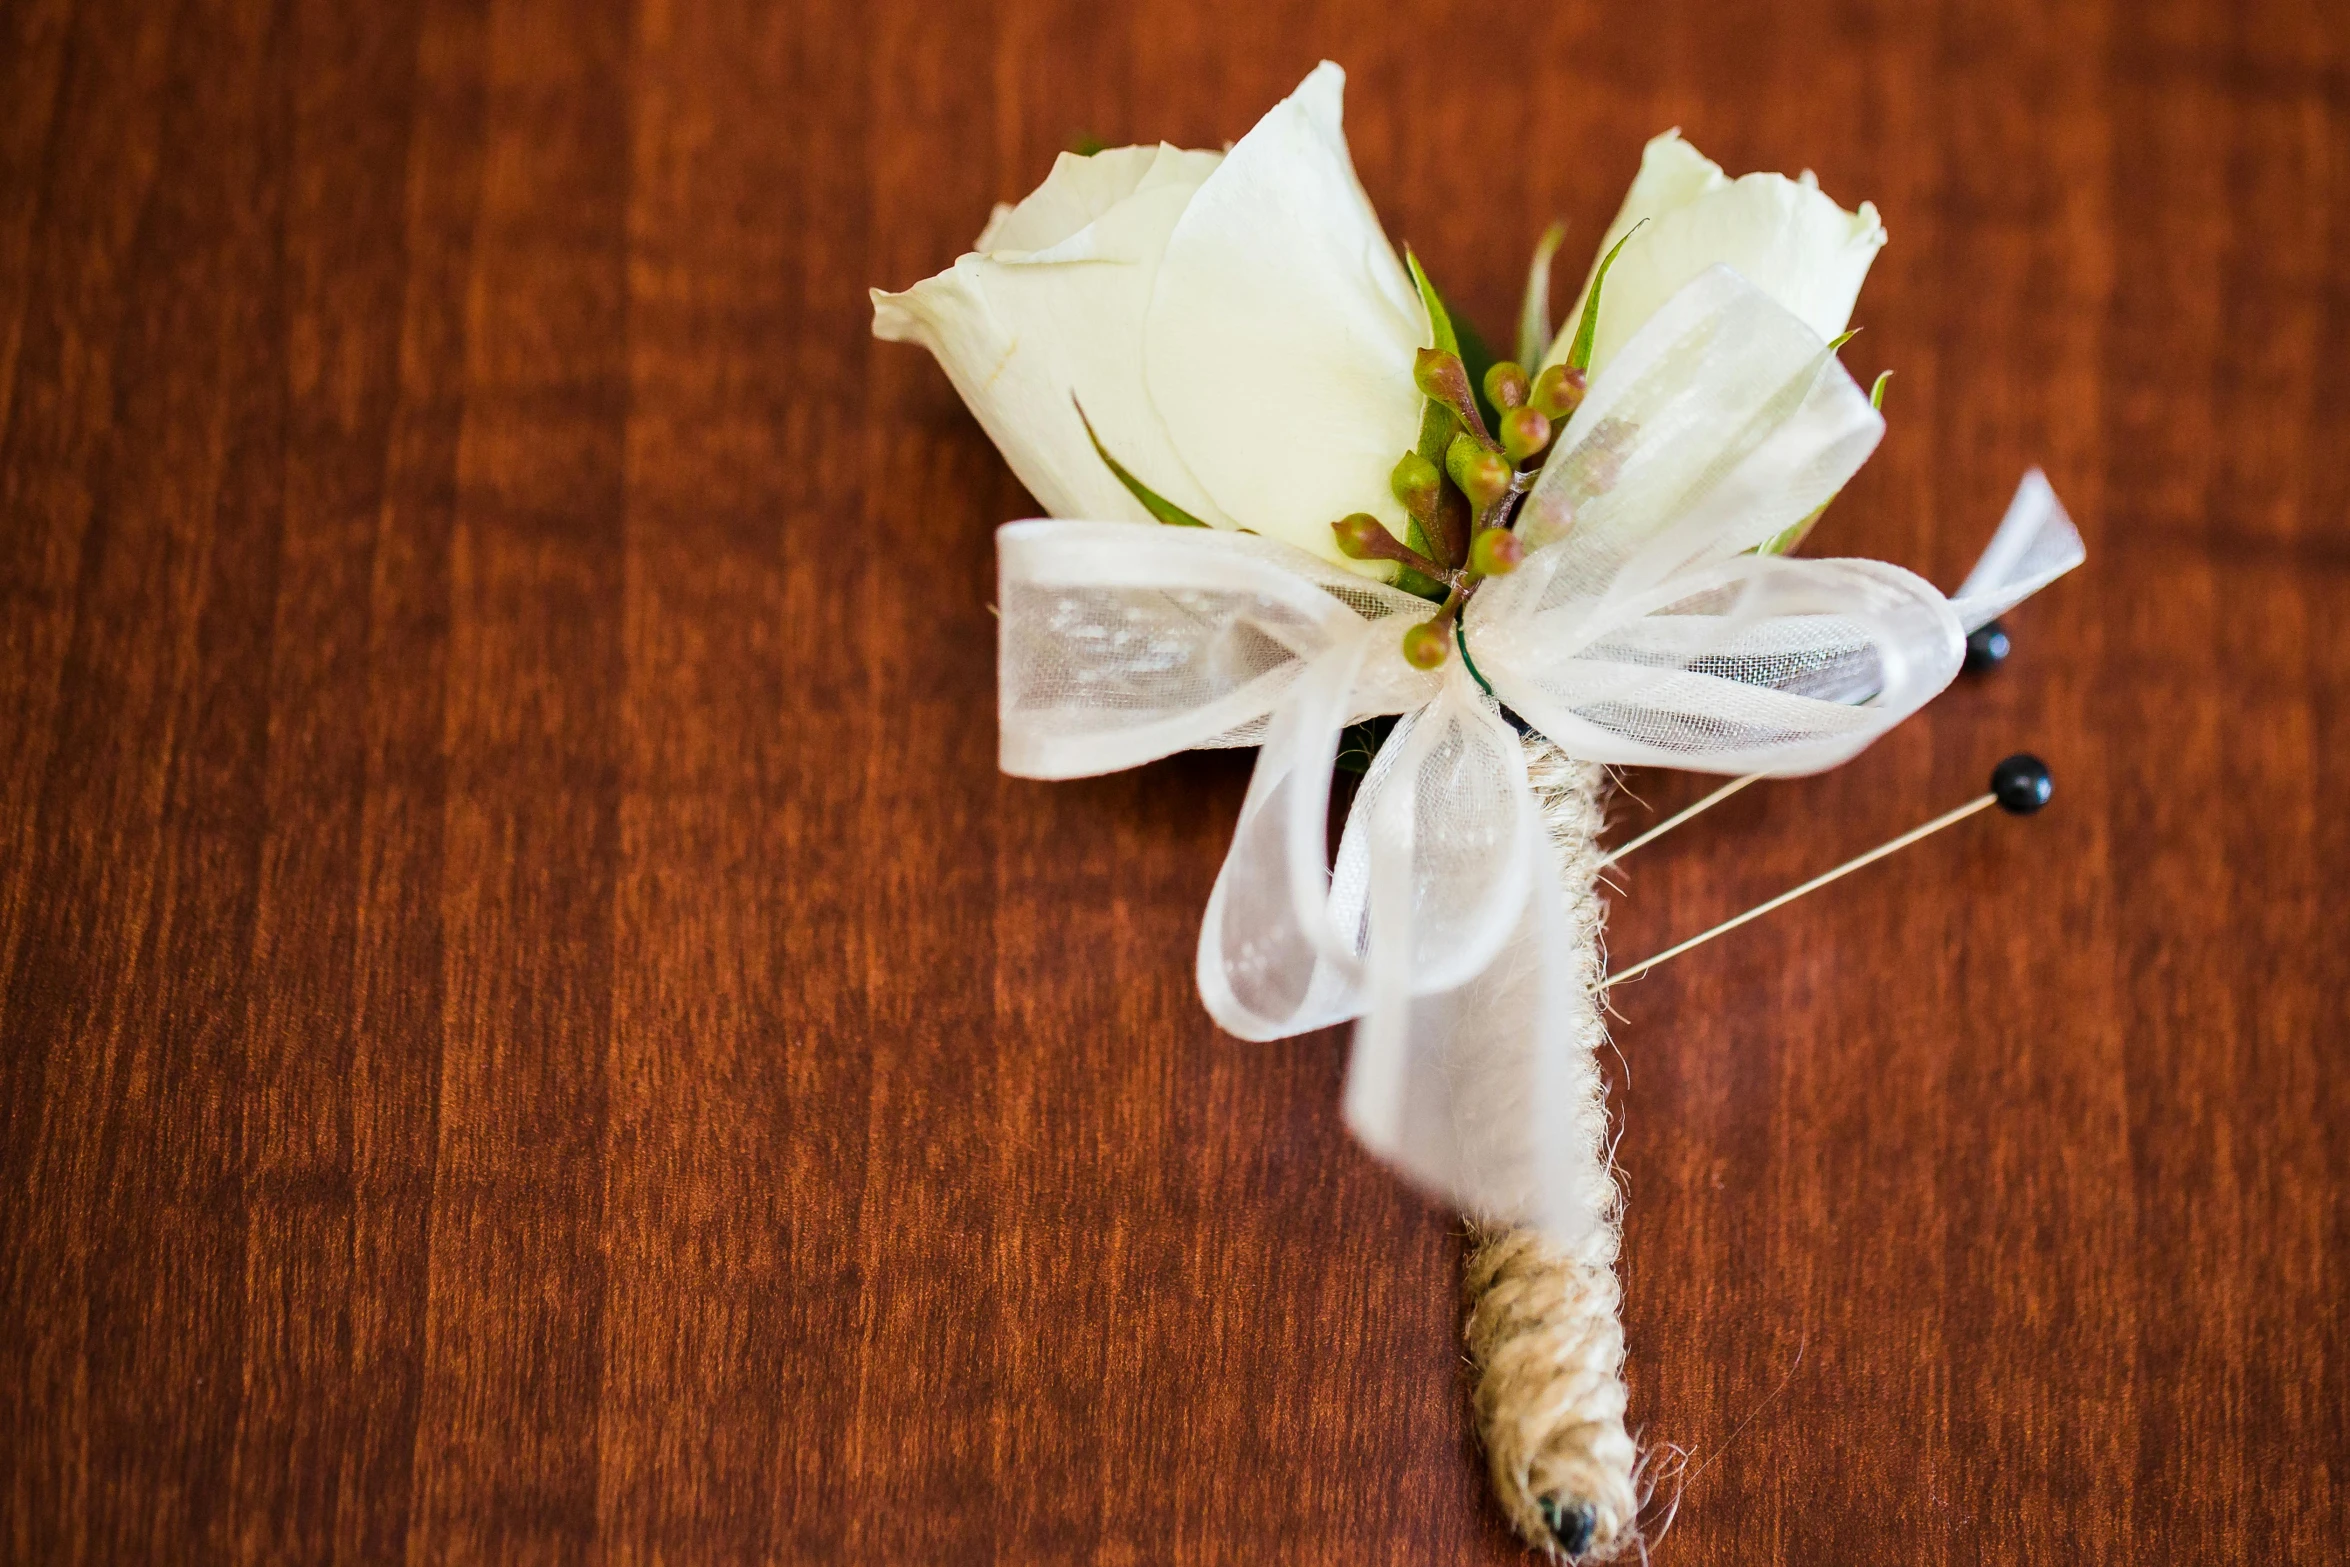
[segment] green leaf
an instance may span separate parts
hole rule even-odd
[[[1800,521],[1755,549],[1754,553],[1761,555],[1782,555],[1791,553],[1802,541],[1832,503],[1833,496]]]
[[[1537,244],[1530,267],[1519,319],[1517,339],[1517,360],[1531,375],[1538,367],[1551,342],[1552,330],[1550,319],[1551,272],[1553,258],[1562,245],[1567,231],[1565,223],[1553,221],[1544,232]]]
[[[1208,525],[1185,510],[1160,496],[1143,483],[1109,453],[1092,426],[1081,405],[1073,395],[1072,400],[1095,450],[1113,474],[1155,520],[1163,524],[1204,528]]]
[[[1412,251],[1407,247],[1407,263],[1429,318],[1432,337],[1431,347],[1458,355],[1459,345],[1447,308]],[[1454,418],[1443,405],[1432,400],[1425,400],[1421,427],[1415,450],[1443,473],[1446,450],[1454,432]]]
[[[1445,584],[1406,565],[1399,564],[1391,584],[1409,593],[1438,602],[1445,598],[1449,590]],[[1441,561],[1444,553],[1436,549],[1425,527],[1417,517],[1407,514],[1405,542],[1424,557],[1434,561]]]
[[[1893,373],[1890,369],[1881,372],[1873,384],[1869,396],[1870,403],[1873,409],[1882,410],[1885,388]]]
[[[1420,296],[1429,314],[1434,340],[1430,346],[1453,354],[1461,360],[1468,377],[1474,403],[1490,431],[1498,427],[1498,412],[1483,395],[1484,374],[1497,357],[1470,323],[1454,317],[1414,253],[1407,246],[1406,259]],[[1430,403],[1424,413],[1418,452],[1442,469],[1443,454],[1455,429],[1451,414],[1440,405]]]
[[[1459,346],[1448,309],[1408,245],[1405,258],[1430,321],[1432,348],[1458,354]],[[1414,450],[1433,465],[1441,476],[1444,472],[1445,454],[1455,430],[1455,421],[1444,405],[1425,399],[1422,422]],[[1406,542],[1424,555],[1451,567],[1461,563],[1446,560],[1418,518],[1410,518]],[[1406,584],[1401,578],[1417,578],[1420,583],[1436,586],[1418,573],[1406,570],[1398,580],[1408,591],[1428,596],[1423,586]]]
[[[1624,234],[1608,252],[1596,270],[1567,360],[1568,367],[1588,373],[1593,352],[1603,286],[1608,272],[1624,246],[1647,220],[1643,219]]]
[[[1399,565],[1392,585],[1404,591],[1440,604],[1449,596],[1449,585],[1431,578],[1411,567]],[[1412,546],[1426,556],[1429,552],[1424,546],[1424,532],[1415,518],[1411,523]]]
[[[1840,334],[1829,341],[1826,346],[1828,352],[1832,354],[1838,351],[1843,346],[1859,335],[1863,329],[1859,327],[1853,327]]]
[[[1499,429],[1500,411],[1486,395],[1484,388],[1485,374],[1499,358],[1470,323],[1463,319],[1455,321],[1455,329],[1460,345],[1460,356],[1469,379],[1473,400],[1489,433]]]
[[[1407,245],[1406,258],[1408,267],[1430,320],[1433,348],[1458,355],[1460,347],[1448,309],[1412,250]]]

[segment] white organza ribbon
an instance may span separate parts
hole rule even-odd
[[[1001,766],[1020,777],[1069,778],[1122,770],[1188,748],[1258,744],[1261,752],[1203,922],[1197,977],[1207,1009],[1233,1035],[1265,1041],[1360,1017],[1345,1110],[1358,1137],[1414,1180],[1488,1220],[1538,1224],[1569,1244],[1595,1223],[1603,1189],[1550,1119],[1573,1069],[1564,987],[1576,982],[1557,875],[1507,707],[1576,759],[1737,774],[1814,772],[1850,758],[1949,684],[1972,630],[2083,560],[2082,544],[2042,476],[2029,473],[1986,554],[1955,599],[1890,564],[1751,554],[1830,500],[1872,451],[1884,424],[1820,338],[1733,273],[1717,268],[1689,285],[1651,319],[1594,383],[1520,513],[1529,555],[1516,573],[1487,581],[1466,606],[1458,656],[1429,674],[1401,658],[1402,630],[1434,612],[1428,602],[1251,534],[1118,523],[1030,520],[999,530]],[[1340,731],[1357,718],[1401,714],[1369,769],[1330,863],[1325,828]]]

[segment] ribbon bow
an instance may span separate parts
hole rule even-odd
[[[1018,777],[1069,778],[1122,770],[1184,749],[1257,744],[1261,752],[1202,926],[1197,981],[1210,1014],[1237,1037],[1267,1041],[1359,1017],[1345,1104],[1355,1135],[1412,1179],[1486,1219],[1539,1225],[1571,1245],[1597,1221],[1605,1180],[1547,1120],[1578,1066],[1565,1020],[1578,983],[1587,1005],[1594,964],[1578,965],[1523,749],[1503,708],[1584,762],[1796,775],[1845,761],[1942,690],[1961,666],[1965,635],[2083,560],[2081,541],[2036,470],[1956,598],[1888,563],[1753,553],[1833,498],[1882,437],[1883,421],[1817,334],[1728,269],[1714,268],[1669,300],[1597,378],[1520,511],[1523,566],[1480,587],[1460,618],[1459,657],[1428,673],[1401,657],[1401,632],[1431,615],[1429,603],[1281,543],[1231,532],[1076,521],[1022,521],[999,529],[1001,767]],[[1340,733],[1352,721],[1400,714],[1368,770],[1329,864],[1325,824]]]

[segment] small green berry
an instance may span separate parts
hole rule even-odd
[[[1426,398],[1456,409],[1469,400],[1469,381],[1461,360],[1452,353],[1430,348],[1416,351],[1413,375],[1416,387]]]
[[[1527,404],[1554,422],[1566,418],[1581,404],[1587,390],[1587,379],[1584,373],[1562,364],[1548,367],[1535,381]]]
[[[1450,655],[1450,638],[1443,626],[1434,620],[1413,625],[1403,633],[1402,651],[1406,661],[1416,668],[1427,671],[1441,667]]]
[[[1525,557],[1525,548],[1515,533],[1505,528],[1495,527],[1480,532],[1472,546],[1470,556],[1472,569],[1482,576],[1501,576],[1516,571]]]
[[[1530,383],[1526,370],[1514,361],[1503,360],[1490,365],[1484,376],[1483,387],[1488,401],[1498,409],[1509,410],[1524,406],[1529,395]]]
[[[1463,434],[1455,437],[1447,452],[1447,467],[1456,484],[1473,505],[1481,511],[1500,499],[1509,489],[1512,477],[1512,465],[1500,454],[1490,451],[1470,436]]]
[[[1441,496],[1442,477],[1435,465],[1415,452],[1408,452],[1397,463],[1391,476],[1391,490],[1413,515],[1425,519],[1433,514]]]
[[[1371,514],[1358,512],[1332,523],[1338,549],[1351,559],[1364,560],[1383,558],[1383,547],[1391,538],[1381,523]]]
[[[1513,408],[1501,417],[1500,437],[1505,453],[1514,464],[1522,464],[1548,447],[1552,434],[1550,420],[1537,409],[1529,406]]]

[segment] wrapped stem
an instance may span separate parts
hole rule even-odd
[[[1620,1241],[1620,1207],[1611,1201],[1603,1221],[1577,1249],[1563,1249],[1533,1229],[1475,1230],[1464,1272],[1466,1348],[1475,1371],[1474,1412],[1500,1506],[1520,1536],[1550,1554],[1578,1561],[1602,1561],[1632,1548],[1638,1535],[1637,1451],[1625,1427],[1624,1341],[1614,1266]],[[1526,737],[1528,769],[1560,867],[1578,952],[1588,957],[1575,1024],[1579,1046],[1596,1054],[1606,1035],[1595,989],[1601,976],[1598,836],[1603,818],[1604,769],[1569,759],[1536,734]],[[1595,1072],[1590,1102],[1569,1107],[1561,1134],[1591,1139],[1593,1160],[1607,1167],[1605,1093]]]

